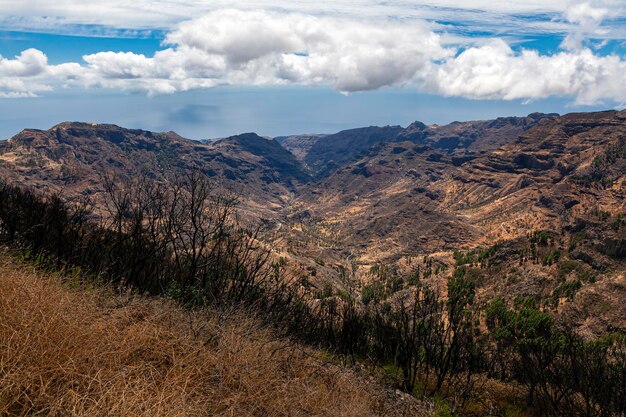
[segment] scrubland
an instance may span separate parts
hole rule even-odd
[[[185,309],[164,298],[149,298],[105,287],[89,287],[56,275],[40,272],[5,255],[0,255],[0,415],[145,416],[329,416],[428,415],[428,408],[414,399],[383,387],[370,376],[325,360],[321,353],[276,336],[251,315],[236,309]]]

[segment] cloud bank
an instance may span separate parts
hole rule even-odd
[[[579,3],[567,9],[564,18],[575,26],[563,42],[563,51],[547,56],[532,50],[514,51],[504,40],[496,38],[480,45],[453,46],[445,42],[434,24],[414,19],[354,19],[296,13],[243,10],[219,10],[176,25],[166,36],[163,49],[150,56],[128,52],[101,52],[84,56],[82,63],[49,64],[43,52],[29,48],[13,59],[0,58],[0,97],[32,96],[63,87],[86,88],[110,88],[155,95],[223,85],[297,85],[330,86],[344,93],[365,91],[394,86],[406,86],[430,93],[479,99],[537,99],[552,96],[570,96],[579,104],[593,104],[607,101],[621,104],[626,102],[626,62],[621,56],[598,56],[584,41],[599,30],[608,10]]]

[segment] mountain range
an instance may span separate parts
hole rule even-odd
[[[626,293],[626,110],[562,115],[533,113],[525,117],[507,117],[483,121],[455,122],[442,126],[414,122],[408,126],[363,127],[330,134],[311,134],[266,138],[250,132],[215,141],[192,141],[171,132],[158,133],[103,124],[65,122],[46,130],[26,129],[0,144],[0,178],[47,192],[60,192],[69,197],[88,196],[97,201],[103,190],[104,177],[131,178],[140,175],[165,183],[172,176],[196,169],[211,178],[220,189],[239,195],[243,215],[266,225],[264,237],[287,262],[292,276],[316,291],[329,286],[331,296],[352,292],[361,296],[373,286],[384,287],[384,297],[395,297],[410,285],[412,275],[440,287],[454,268],[465,267],[477,282],[479,300],[485,302],[496,297],[535,296],[550,304],[557,314],[573,316],[582,332],[601,333],[616,328],[626,330],[626,307],[621,303]],[[577,282],[574,292],[562,290],[564,283]]]

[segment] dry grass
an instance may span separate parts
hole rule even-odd
[[[0,254],[0,415],[151,416],[335,416],[420,415],[420,404],[382,388],[366,376],[324,362],[319,354],[287,341],[275,338],[255,320],[240,312],[203,311],[191,313],[165,300],[118,295],[107,289],[70,289],[56,277],[35,272]]]

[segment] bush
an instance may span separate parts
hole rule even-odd
[[[317,294],[316,298],[321,299],[323,299],[328,298],[333,296],[333,288],[331,284],[329,283],[325,283],[322,290],[317,292]]]
[[[362,301],[365,305],[372,303],[377,303],[383,300],[385,295],[384,287],[382,283],[377,282],[372,284],[366,285],[363,286],[361,297]]]
[[[559,285],[553,292],[552,296],[554,306],[558,303],[559,298],[566,298],[572,300],[577,292],[582,286],[581,281],[577,280],[569,280],[571,281],[566,281]]]

